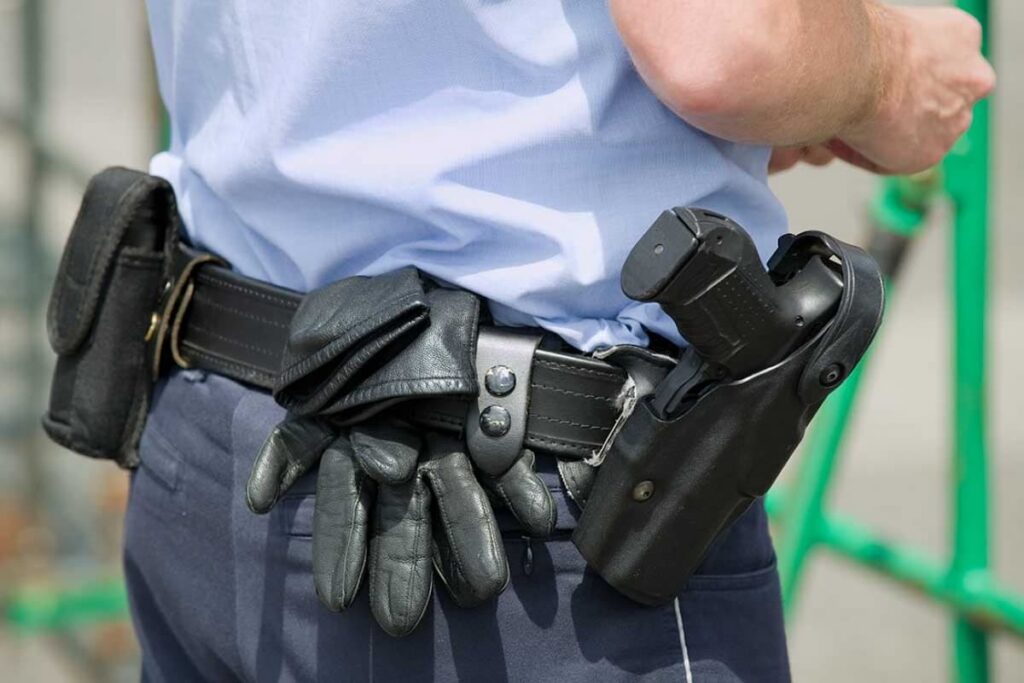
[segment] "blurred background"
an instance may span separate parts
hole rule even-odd
[[[153,82],[143,3],[118,0],[0,0],[0,658],[6,679],[52,682],[138,680],[137,654],[119,585],[120,520],[127,478],[113,467],[63,452],[45,440],[37,423],[48,389],[50,356],[41,321],[52,273],[87,177],[109,164],[145,168],[160,139],[160,111]],[[858,520],[892,542],[911,545],[940,559],[949,556],[952,481],[951,422],[950,208],[940,201],[914,242],[888,312],[827,497],[827,506]],[[991,39],[1000,82],[994,103],[989,314],[989,475],[993,572],[1004,585],[1024,593],[1024,495],[1024,421],[1017,416],[1024,373],[1024,233],[1017,225],[1024,210],[1024,167],[1016,153],[1024,148],[1024,72],[1014,67],[1024,61],[1024,2],[994,1]],[[952,677],[950,614],[946,608],[822,548],[810,554],[790,617],[791,653],[796,681],[936,681]],[[797,169],[772,180],[790,213],[793,230],[820,228],[856,243],[865,241],[871,199],[880,185],[874,177],[836,164],[826,169]],[[1024,641],[997,631],[993,636],[992,681],[1024,681]],[[795,457],[783,478],[791,484],[802,457]],[[26,132],[40,142],[34,156]]]

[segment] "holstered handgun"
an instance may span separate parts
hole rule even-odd
[[[590,565],[618,591],[643,604],[658,604],[674,599],[697,567],[714,539],[772,484],[802,438],[806,426],[826,397],[848,376],[867,349],[881,321],[884,297],[878,266],[864,251],[818,231],[783,237],[765,271],[748,234],[737,223],[710,211],[679,208],[663,213],[632,251],[622,273],[623,291],[633,299],[660,303],[689,342],[677,365],[648,396],[641,399],[609,447],[572,540]]]

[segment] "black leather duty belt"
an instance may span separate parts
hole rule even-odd
[[[175,278],[168,286],[161,314],[154,314],[151,332],[157,345],[155,358],[171,355],[178,366],[205,369],[263,389],[272,389],[287,338],[290,321],[301,301],[302,294],[238,275],[213,256],[180,250]],[[593,357],[573,353],[534,348],[527,372],[529,389],[522,401],[526,418],[522,444],[573,459],[587,458],[601,449],[620,414],[628,375],[620,368]],[[441,430],[473,434],[477,427],[466,423],[483,418],[483,413],[470,411],[470,399],[443,398],[415,401],[405,408],[415,422]],[[486,412],[486,393],[481,381],[482,411]],[[153,372],[160,373],[160,363],[155,363]],[[488,328],[481,328],[482,340]]]

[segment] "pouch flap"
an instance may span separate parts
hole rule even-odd
[[[76,350],[88,336],[95,318],[99,301],[117,255],[118,250],[122,245],[144,252],[165,254],[167,263],[177,240],[179,220],[172,188],[165,180],[141,172],[113,166],[93,177],[88,186],[61,260],[47,312],[47,328],[51,347],[59,354],[67,354]]]

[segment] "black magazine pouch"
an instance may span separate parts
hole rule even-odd
[[[42,420],[45,431],[54,441],[74,451],[91,457],[115,460],[121,467],[133,467],[138,463],[137,446],[144,425],[153,381],[149,355],[151,322],[169,274],[171,257],[177,243],[179,220],[172,187],[163,179],[123,168],[110,168],[96,175],[89,183],[62,257],[46,315],[50,344],[57,356],[48,409]]]
[[[807,232],[792,242],[779,261],[798,257],[802,250],[830,254],[842,262],[843,290],[834,318],[823,330],[780,363],[742,379],[712,386],[678,417],[663,420],[652,412],[649,400],[641,400],[616,437],[599,471],[573,539],[590,565],[611,585],[637,602],[654,605],[668,602],[677,596],[717,536],[771,486],[803,436],[805,428],[828,394],[846,377],[865,353],[881,321],[884,289],[876,263],[861,250],[821,233]]]

